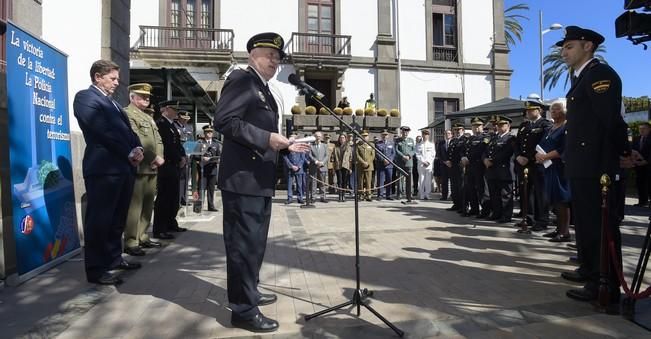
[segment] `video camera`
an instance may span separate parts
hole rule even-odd
[[[651,0],[624,0],[624,7],[627,11],[618,17],[615,21],[616,36],[617,38],[626,37],[636,45],[647,41],[651,41],[651,14],[636,12],[635,9],[643,8],[642,11],[649,12],[651,11]],[[643,43],[645,51],[648,47]]]

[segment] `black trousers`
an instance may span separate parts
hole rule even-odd
[[[154,218],[152,230],[155,235],[166,232],[179,226],[176,218],[179,207],[179,176],[165,176],[161,177],[160,174],[157,178],[157,194],[154,207]]]
[[[492,212],[491,217],[496,219],[502,217],[502,209],[500,187],[500,181],[496,179],[487,179],[487,183],[489,191],[489,195],[491,210]]]
[[[470,206],[471,211],[479,213],[479,205],[483,198],[485,190],[484,171],[476,166],[473,168],[469,166],[468,172],[466,174],[467,179],[466,186],[467,201]]]
[[[453,205],[455,205],[459,208],[461,208],[463,203],[462,198],[462,175],[461,168],[457,165],[453,164],[451,168],[449,168],[451,187],[451,194]]]
[[[599,285],[602,216],[601,199],[601,186],[597,177],[587,179],[570,179],[570,187],[572,194],[572,210],[574,214],[575,232],[577,244],[577,250],[581,259],[579,271],[588,278],[585,288],[595,291]],[[610,229],[618,256],[617,261],[621,263],[621,234],[619,228],[622,214],[620,201],[623,197],[620,193],[621,182],[614,182],[609,191],[607,204],[608,212],[607,224]],[[610,274],[608,281],[613,296],[619,297],[619,282],[614,274]]]
[[[107,271],[117,266],[122,259],[122,238],[135,181],[135,175],[131,174],[111,175],[86,177],[85,182],[87,201],[86,214],[84,220],[84,243],[85,267],[87,279],[96,280]]]
[[[638,194],[638,203],[645,205],[648,203],[649,199],[649,165],[644,165],[646,166],[635,167],[636,181],[636,186]]]
[[[258,304],[261,295],[258,290],[259,272],[264,258],[271,215],[271,197],[248,196],[222,190],[223,215],[223,228],[227,262],[227,286],[228,298],[233,315],[243,319],[250,319],[259,313]]]
[[[513,207],[514,203],[513,192],[513,180],[498,180],[498,187],[500,203],[499,205],[501,213],[501,219],[505,219],[508,220],[512,218],[513,214]]]
[[[545,195],[544,171],[537,166],[528,166],[528,178],[526,183],[527,201],[527,220],[529,224],[547,227],[549,223],[549,212],[550,208],[548,200]],[[524,206],[524,191],[525,185],[524,180],[523,167],[519,167],[519,172],[518,176],[519,180],[519,187],[521,211]]]
[[[208,209],[215,209],[214,203],[215,187],[216,189],[217,179],[217,175],[211,174],[205,178],[206,180],[206,189],[207,203]]]
[[[443,199],[447,199],[449,194],[449,190],[450,170],[452,170],[445,165],[446,164],[441,164],[441,178],[440,183],[441,187],[441,194]]]

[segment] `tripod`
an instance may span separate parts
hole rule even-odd
[[[400,337],[404,336],[404,332],[398,328],[380,314],[365,302],[366,298],[372,296],[374,292],[360,288],[360,282],[359,219],[359,182],[353,187],[354,195],[354,210],[355,232],[355,255],[356,277],[356,288],[351,300],[324,310],[305,316],[304,319],[308,321],[314,318],[340,309],[351,305],[356,306],[358,318],[361,313],[361,306],[363,306],[381,320],[395,332]],[[313,100],[317,102],[320,106],[324,108],[353,134],[353,154],[356,155],[358,136],[365,143],[371,147],[386,160],[393,164],[404,176],[411,175],[399,167],[390,159],[376,149],[375,146],[362,138],[357,129],[345,122],[330,109],[323,104],[315,95],[310,94]],[[352,173],[357,179],[357,167],[355,163]],[[408,193],[408,200],[410,198]]]
[[[643,280],[651,252],[651,216],[650,221],[647,227],[647,231],[644,240],[639,259],[631,285],[631,292],[638,294]],[[636,320],[636,304],[637,300],[632,297],[628,297],[623,300],[623,313],[624,317],[632,321],[638,325],[648,330],[651,330],[651,324],[648,323],[650,317],[646,317],[647,324],[643,324],[639,316]],[[649,311],[649,303],[647,298],[646,301],[646,310]]]

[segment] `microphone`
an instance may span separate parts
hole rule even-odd
[[[319,91],[303,81],[299,79],[299,77],[295,74],[293,73],[288,76],[288,80],[290,84],[294,85],[296,87],[305,94],[310,95],[320,100],[321,99],[325,97],[325,95]]]

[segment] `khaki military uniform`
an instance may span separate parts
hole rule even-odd
[[[371,196],[372,179],[372,175],[374,168],[375,152],[372,147],[363,142],[359,142],[356,149],[357,177],[357,185],[364,199],[370,200]]]
[[[150,241],[146,231],[151,220],[156,190],[156,181],[157,169],[152,169],[150,165],[157,155],[163,157],[163,144],[157,126],[152,117],[131,104],[125,108],[133,131],[137,134],[142,144],[144,151],[144,158],[138,168],[124,234],[126,248],[138,246],[140,243]]]

